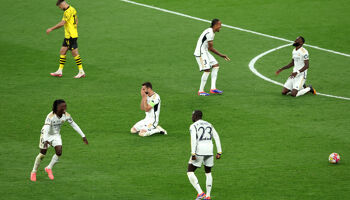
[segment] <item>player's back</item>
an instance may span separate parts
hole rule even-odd
[[[213,135],[213,131],[215,131],[214,127],[209,122],[202,120],[198,120],[191,125],[191,131],[196,131],[197,147],[196,151],[197,155],[213,155],[213,145],[212,141]]]
[[[208,28],[204,30],[198,39],[196,47],[194,54],[195,56],[200,57],[203,52],[208,50],[208,41],[212,41],[214,38],[214,33],[212,28]]]

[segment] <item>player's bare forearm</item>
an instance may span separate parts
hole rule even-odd
[[[293,65],[294,67],[294,60],[292,60],[289,64],[277,70],[276,73],[277,75],[282,71],[286,69],[288,69],[292,67]]]
[[[54,26],[46,30],[47,35],[48,34],[52,31],[56,29],[58,29],[62,27],[63,26],[65,26],[63,25],[67,22],[63,20]]]
[[[209,41],[208,44],[209,45],[208,50],[209,50],[219,56],[223,58],[227,61],[231,60],[226,55],[222,54],[213,47],[213,41]]]
[[[142,105],[144,105],[143,101],[143,97],[140,103],[140,109],[143,110],[144,110],[144,106]]]
[[[300,73],[303,72],[309,68],[309,60],[305,60],[304,63],[305,64],[303,68],[299,70]]]

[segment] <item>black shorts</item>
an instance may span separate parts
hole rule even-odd
[[[70,39],[64,38],[64,40],[62,46],[67,47],[68,47],[68,50],[72,50],[78,48],[77,39],[79,38],[68,38]]]

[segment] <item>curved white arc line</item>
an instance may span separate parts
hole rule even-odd
[[[265,76],[258,72],[255,68],[255,64],[259,59],[268,54],[275,51],[280,49],[292,45],[290,44],[286,44],[269,50],[262,53],[252,59],[249,63],[249,68],[254,74],[263,79],[274,84],[278,85],[283,86],[283,84],[273,80]],[[346,97],[337,96],[328,94],[325,94],[317,92],[317,96],[318,95],[329,97],[346,100],[350,100],[350,98]]]

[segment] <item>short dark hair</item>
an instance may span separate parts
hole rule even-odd
[[[215,18],[215,20],[214,18],[211,22],[211,27],[215,26],[220,20]]]
[[[196,119],[202,119],[203,114],[201,110],[197,110],[193,111],[193,117],[194,115]]]
[[[57,108],[59,104],[64,103],[66,102],[62,99],[58,99],[54,101],[53,104],[52,109],[53,113],[57,114],[55,113],[57,113]]]
[[[147,86],[145,87],[152,89],[152,84],[149,82],[145,82],[141,85],[143,86]]]
[[[56,5],[57,6],[58,6],[63,2],[66,0],[57,0]]]
[[[304,37],[300,36],[299,35],[299,39],[300,37],[303,42],[304,44],[305,42],[305,41]]]

